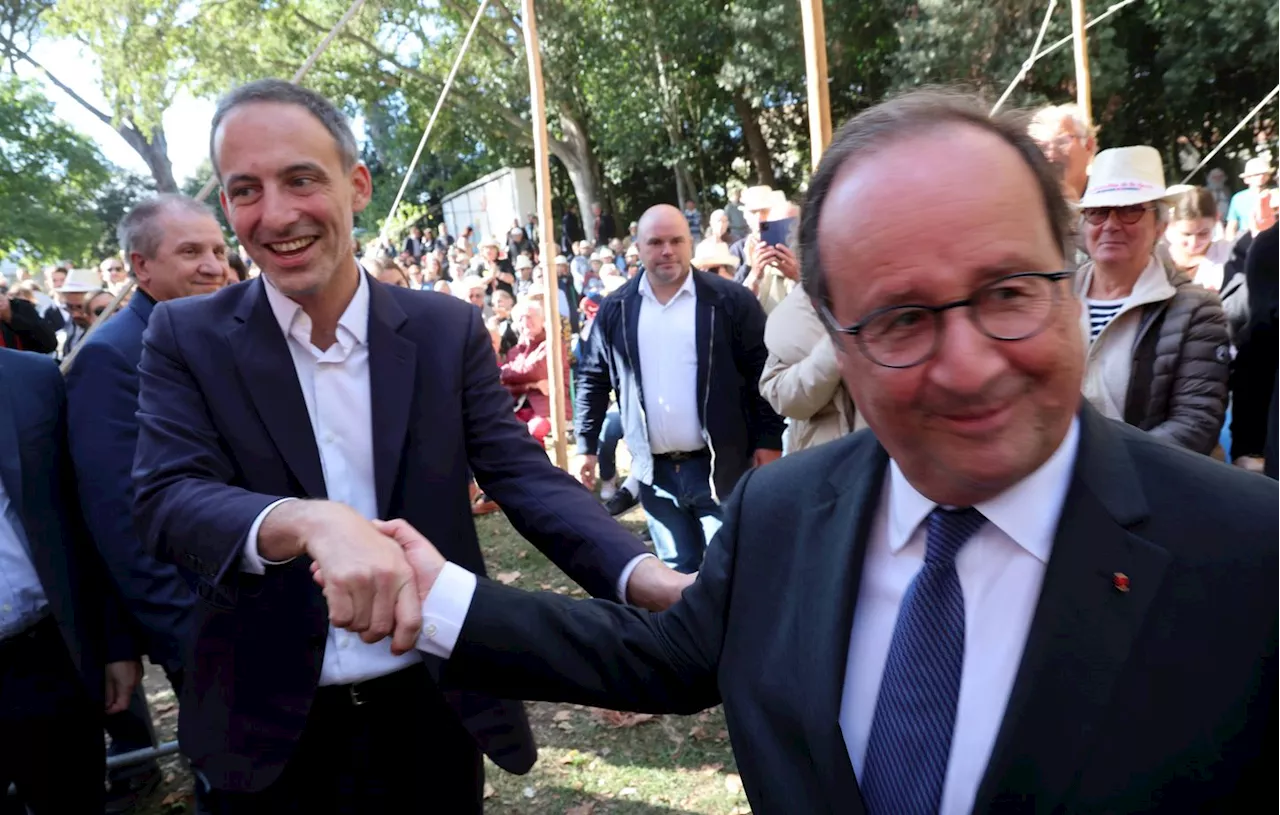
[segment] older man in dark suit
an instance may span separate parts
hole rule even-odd
[[[116,231],[137,285],[128,305],[84,340],[67,375],[69,445],[76,470],[80,501],[91,535],[144,638],[146,651],[154,663],[163,667],[177,694],[181,693],[184,654],[187,649],[194,594],[173,565],[159,562],[139,541],[131,518],[134,494],[131,472],[137,443],[138,367],[142,353],[142,338],[156,303],[219,290],[226,281],[227,246],[220,226],[208,206],[176,193],[140,201],[121,221]],[[130,709],[108,720],[112,754],[148,747],[155,740],[145,699],[138,693]],[[109,799],[122,809],[158,782],[160,770],[154,763],[113,771]]]
[[[212,157],[228,219],[263,271],[261,278],[211,296],[160,303],[152,313],[140,365],[136,514],[142,538],[163,557],[197,574],[193,660],[183,690],[180,725],[182,746],[213,791],[214,812],[398,812],[421,808],[423,787],[430,787],[444,813],[479,812],[483,782],[481,748],[507,769],[523,773],[537,756],[519,704],[442,690],[415,643],[453,635],[430,619],[422,624],[419,594],[401,548],[371,525],[374,518],[409,516],[472,570],[484,570],[468,497],[469,471],[523,533],[593,595],[665,607],[686,582],[660,564],[568,476],[555,468],[514,417],[512,400],[499,381],[489,337],[477,310],[457,300],[380,284],[357,266],[351,247],[352,218],[370,202],[371,182],[345,118],[323,97],[270,79],[241,87],[222,100],[213,118]],[[334,577],[321,595],[307,568],[312,561]]]
[[[744,786],[756,813],[1234,812],[1275,806],[1277,489],[1271,481],[1179,450],[1101,416],[1080,402],[1085,342],[1064,262],[1067,211],[1056,179],[1021,123],[990,117],[980,102],[920,92],[871,108],[841,129],[810,184],[800,232],[806,289],[835,336],[845,383],[870,429],[748,473],[737,488],[699,578],[674,608],[659,614],[518,591],[477,578],[445,558],[402,520],[381,527],[406,545],[420,588],[430,587],[423,612],[461,630],[455,644],[428,642],[428,652],[447,658],[444,679],[487,692],[639,710],[689,712],[723,701]],[[924,201],[902,199],[904,185],[932,190]]]
[[[34,354],[0,348],[0,800],[14,782],[21,800],[35,815],[102,812],[103,712],[116,713],[124,709],[141,675],[137,645],[115,589],[89,539],[75,499],[74,476],[66,444],[66,405],[63,381],[53,360]]]

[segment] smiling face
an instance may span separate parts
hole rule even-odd
[[[216,291],[226,284],[228,271],[227,248],[221,227],[213,216],[170,206],[156,216],[153,225],[160,237],[154,256],[149,258],[140,252],[132,252],[131,263],[140,287],[159,302]]]
[[[360,162],[345,170],[337,142],[322,123],[302,106],[272,102],[250,102],[230,110],[215,133],[214,156],[223,185],[222,204],[238,238],[279,291],[299,301],[317,297],[355,283],[357,271],[351,234],[354,215],[366,208],[372,191],[368,169]]]
[[[938,305],[968,298],[977,287],[1010,273],[1060,270],[1063,264],[1036,177],[1015,150],[997,136],[968,125],[946,125],[945,139],[928,132],[895,142],[868,159],[848,163],[837,175],[818,219],[818,247],[828,285],[831,311],[840,325],[850,326],[881,307],[909,304]],[[913,486],[935,502],[966,507],[995,495],[1030,474],[1050,457],[1064,437],[1080,402],[1084,354],[1079,307],[1066,282],[1057,282],[1059,300],[1050,324],[1035,337],[1011,342],[993,340],[977,330],[966,307],[945,311],[936,355],[913,368],[893,369],[874,364],[848,335],[837,336],[838,359],[846,385],[859,410]],[[903,185],[933,190],[925,200],[901,197]],[[954,162],[956,154],[968,156],[970,161]],[[933,227],[922,232],[917,225],[923,221]],[[857,263],[831,261],[856,257]]]

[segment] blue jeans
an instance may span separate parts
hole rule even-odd
[[[653,468],[653,484],[640,484],[640,499],[647,516],[649,530],[657,555],[671,568],[682,573],[693,573],[700,569],[706,547],[721,526],[721,508],[713,497],[710,484],[711,462],[710,457],[699,457],[677,462],[655,458]]]
[[[616,408],[608,411],[605,417],[598,443],[598,464],[600,480],[612,480],[616,475],[616,450],[618,443],[623,437],[623,426],[620,413]]]

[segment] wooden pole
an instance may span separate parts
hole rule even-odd
[[[1093,123],[1091,105],[1091,85],[1086,27],[1086,12],[1084,0],[1071,0],[1077,92],[1077,103],[1087,127],[1091,128]]]
[[[554,261],[556,251],[551,200],[550,169],[544,86],[534,0],[522,0],[523,31],[528,64],[537,204],[541,231],[540,252],[546,290],[544,305],[546,340],[549,344],[549,382],[555,464],[562,469],[568,468],[565,410],[566,387],[565,376],[565,351],[563,343],[559,310],[559,288]]]
[[[818,167],[821,157],[831,140],[832,132],[828,84],[828,74],[823,0],[800,0],[805,51],[811,146],[811,163],[814,170]]]

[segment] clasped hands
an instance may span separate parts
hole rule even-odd
[[[414,649],[422,624],[422,605],[447,561],[434,545],[404,520],[369,521],[344,504],[325,501],[298,501],[281,504],[265,518],[259,532],[259,552],[266,560],[279,561],[305,554],[312,559],[311,574],[324,593],[332,626],[358,633],[363,641],[370,644],[391,636],[393,653],[402,654]],[[653,557],[639,562],[627,581],[627,601],[653,611],[663,610],[676,602],[693,577],[675,572]]]

